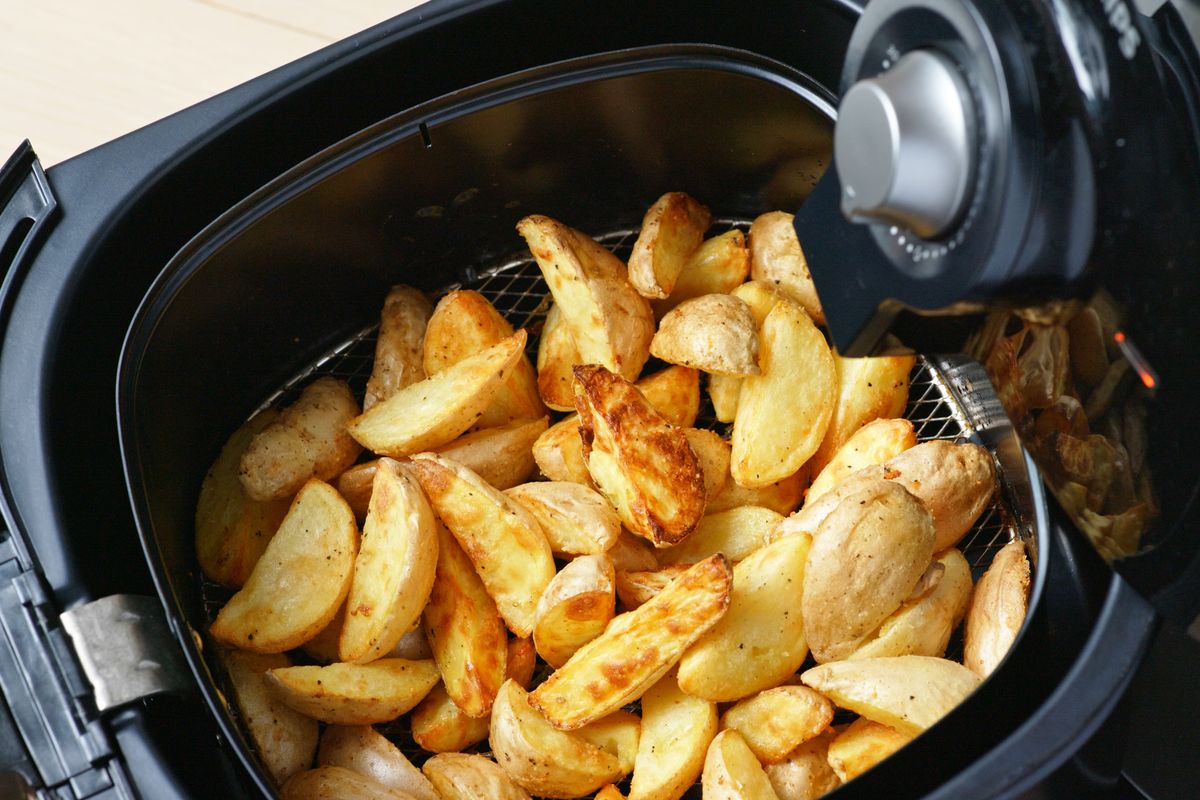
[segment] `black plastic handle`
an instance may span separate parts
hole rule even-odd
[[[30,143],[26,139],[0,170],[0,276],[4,277],[0,285],[0,324],[7,320],[15,289],[24,273],[23,265],[30,263],[31,250],[56,212],[58,205],[45,174]]]

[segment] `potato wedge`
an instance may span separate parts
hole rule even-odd
[[[584,646],[530,695],[530,704],[539,711],[556,727],[566,730],[578,728],[604,716],[639,697],[671,668],[687,648],[718,621],[728,608],[732,576],[727,560],[718,555],[693,566],[647,603],[635,610],[616,617],[601,636]]]
[[[283,410],[279,417],[253,436],[241,457],[238,476],[248,496],[261,502],[293,496],[309,479],[332,480],[353,464],[362,449],[346,432],[346,424],[359,413],[358,405],[345,382],[331,377],[323,377],[308,385],[295,402]]]
[[[903,418],[895,419],[877,419],[865,424],[850,436],[815,478],[809,488],[805,498],[805,506],[814,502],[840,482],[861,469],[885,462],[917,444],[916,436],[911,422]]]
[[[676,578],[685,573],[690,565],[679,564],[643,571],[616,571],[615,589],[624,611],[630,611],[644,604],[662,591]]]
[[[402,658],[410,660],[421,660],[433,657],[431,646],[419,619],[412,629],[406,632],[387,655],[391,657]]]
[[[422,769],[443,800],[530,800],[529,794],[515,783],[502,768],[493,761],[481,755],[457,753],[444,753],[436,755],[425,762]]]
[[[732,479],[728,480],[723,490],[707,504],[706,512],[710,514],[743,506],[758,506],[768,508],[782,515],[792,514],[800,504],[809,483],[809,473],[807,465],[795,473],[781,480],[763,487],[749,488],[740,486]]]
[[[799,611],[800,589],[806,581],[805,574],[810,544],[805,538],[793,537],[758,549],[734,567],[734,578],[728,613],[685,653],[679,664],[678,681],[682,691],[713,701],[734,701],[782,683],[802,665],[808,653],[805,635],[805,623]]]
[[[576,403],[580,414],[584,452],[590,473],[597,486],[613,505],[628,529],[658,546],[678,543],[693,530],[704,512],[705,489],[699,463],[683,431],[668,424],[636,387],[599,365],[583,365],[575,368]]]
[[[782,211],[765,213],[754,220],[749,230],[749,246],[751,261],[750,275],[752,279],[774,285],[802,306],[811,318],[819,324],[824,324],[824,314],[804,255],[793,226],[793,215]]]
[[[338,608],[332,620],[316,635],[301,645],[303,652],[317,662],[323,664],[339,661],[339,643],[345,619],[346,607],[344,601]]]
[[[387,788],[403,792],[417,800],[440,800],[432,785],[425,777],[392,742],[370,726],[328,726],[321,736],[316,765],[341,767],[362,775]]]
[[[617,710],[607,716],[573,731],[575,735],[617,758],[622,775],[627,775],[633,770],[640,740],[641,721],[637,714],[623,710]]]
[[[780,514],[770,509],[757,506],[742,506],[709,514],[702,518],[695,531],[683,543],[658,552],[659,562],[664,565],[695,563],[716,553],[722,553],[733,562],[739,562],[767,543],[769,534],[784,519]]]
[[[268,681],[286,705],[319,721],[337,725],[364,725],[390,721],[412,709],[438,682],[438,670],[433,660],[415,661],[388,658],[365,664],[351,664],[337,663],[326,666],[300,666],[275,668],[267,672]]]
[[[239,428],[226,442],[202,483],[195,516],[196,548],[197,559],[204,574],[212,580],[232,588],[240,588],[245,582],[286,514],[290,504],[290,498],[266,501],[256,501],[249,497],[239,479],[240,460],[252,438],[278,419],[280,413],[274,409],[265,409]]]
[[[550,427],[537,438],[532,449],[532,455],[543,476],[552,481],[574,483],[590,487],[593,483],[584,457],[582,441],[580,437],[580,419],[578,414],[571,414]]]
[[[328,800],[332,798],[354,798],[358,800],[412,800],[411,794],[386,787],[371,779],[351,770],[335,766],[323,766],[300,773],[289,779],[280,792],[280,800]]]
[[[366,386],[362,409],[367,410],[400,389],[426,378],[427,374],[423,364],[423,341],[433,308],[423,292],[409,286],[399,285],[392,288],[386,297],[381,314],[372,372]]]
[[[827,752],[833,736],[831,732],[827,732],[797,747],[780,762],[766,765],[764,770],[780,800],[814,800],[838,787],[842,782],[827,760]]]
[[[667,298],[652,301],[652,306],[659,320],[680,302],[707,294],[720,293],[729,293],[748,278],[750,266],[749,252],[746,246],[744,233],[737,229],[733,229],[705,241],[688,258],[676,281],[675,285]]]
[[[722,729],[733,729],[738,731],[759,760],[765,764],[781,761],[799,745],[821,734],[833,719],[833,705],[820,694],[804,686],[787,685],[766,690],[737,703],[723,714],[720,722]]]
[[[609,784],[604,787],[595,795],[594,800],[626,800],[625,796],[621,794],[620,790],[614,784]]]
[[[650,345],[651,355],[669,363],[695,368],[713,374],[740,376],[759,374],[757,326],[747,304],[738,298],[727,294],[710,294],[685,301],[664,316]]]
[[[460,464],[431,453],[415,454],[410,465],[435,510],[466,552],[509,628],[518,636],[526,637],[532,632],[537,601],[556,572],[550,547],[537,521],[523,506],[489,485],[475,473]]]
[[[694,428],[684,428],[684,433],[701,469],[705,490],[706,504],[722,492],[729,480],[729,469],[731,450],[729,443],[716,433],[710,430]]]
[[[929,565],[933,554],[934,533],[932,517],[923,504],[903,487],[889,481],[877,481],[846,497],[820,525],[809,552],[800,604],[809,645],[818,663],[845,658],[855,651],[905,601]]]
[[[629,280],[643,297],[663,299],[669,296],[692,254],[702,245],[704,235],[711,223],[711,214],[707,208],[683,192],[670,192],[660,197],[645,214],[639,236],[634,244],[629,260]]]
[[[692,368],[674,365],[639,379],[636,385],[649,404],[671,425],[682,428],[692,427],[695,423],[699,412],[700,399],[699,372]]]
[[[506,673],[506,635],[503,621],[470,560],[451,533],[438,524],[438,561],[429,602],[424,611],[424,628],[447,693],[462,711],[472,717],[484,717],[490,712],[493,702]]]
[[[530,706],[527,693],[513,681],[507,681],[501,689],[492,712],[489,742],[498,764],[521,786],[535,795],[552,798],[576,798],[592,792],[622,776],[621,765],[617,757],[573,734],[555,728]]]
[[[964,664],[982,678],[987,677],[1004,659],[1021,628],[1026,615],[1030,582],[1030,568],[1021,540],[1016,540],[1006,545],[997,552],[985,574],[979,580],[967,614],[964,642]]]
[[[583,555],[599,555],[609,550],[621,534],[621,522],[616,512],[598,492],[579,483],[559,481],[542,481],[519,485],[507,490],[506,494],[529,511],[538,522],[554,554],[560,557]]]
[[[648,302],[633,288],[625,267],[617,257],[586,235],[544,216],[534,215],[523,218],[516,228],[525,239],[546,280],[549,289],[572,336],[582,363],[597,363],[628,380],[635,380],[649,356],[649,344],[654,332],[654,317]]]
[[[714,703],[685,694],[679,688],[673,675],[666,675],[642,696],[642,728],[628,800],[678,800],[701,774],[707,750],[718,729],[717,709]]]
[[[708,378],[708,389],[710,400],[714,408],[714,414],[719,422],[729,423],[734,421],[741,390],[741,377],[712,374]]]
[[[548,429],[548,416],[532,420],[517,420],[505,425],[470,432],[444,445],[435,448],[431,451],[462,464],[473,471],[494,488],[504,490],[528,480],[537,471],[532,449],[535,442]]]
[[[658,564],[654,549],[644,540],[623,529],[613,546],[606,552],[614,565],[615,571],[646,571],[658,569]]]
[[[318,740],[318,725],[316,721],[292,709],[279,700],[269,686],[266,677],[267,670],[292,665],[285,654],[257,654],[221,649],[219,653],[231,684],[233,697],[247,731],[267,772],[278,787],[290,777],[311,767]]]
[[[914,738],[912,735],[901,733],[885,725],[861,717],[837,735],[829,745],[827,755],[828,763],[843,783],[849,781],[866,771],[894,753]]]
[[[346,604],[347,611],[339,639],[340,661],[364,663],[386,655],[419,620],[432,588],[437,560],[436,520],[418,482],[403,465],[386,457],[379,460],[373,483],[373,490]]]
[[[731,294],[747,304],[758,327],[760,328],[771,310],[782,300],[791,301],[775,284],[758,280],[751,280],[736,287]]]
[[[706,756],[702,776],[702,788],[704,800],[779,800],[761,765],[740,734],[735,730],[724,730],[715,737],[709,747]]]
[[[331,486],[312,478],[299,492],[282,524],[244,585],[220,611],[209,631],[218,642],[252,652],[277,653],[298,647],[327,627],[348,593],[358,546],[358,531],[350,508]]]
[[[599,636],[615,614],[615,576],[611,561],[602,553],[598,555],[585,555],[577,557],[566,565],[555,575],[542,594],[536,608],[533,638],[537,651],[547,663],[556,668],[563,665],[580,647]]]
[[[559,411],[570,411],[574,409],[573,398],[573,366],[583,362],[575,345],[570,329],[565,322],[557,304],[552,304],[545,318],[539,340],[536,362],[539,393],[547,407]]]
[[[837,705],[906,734],[915,735],[928,728],[972,693],[982,680],[977,675],[958,663],[939,658],[920,656],[889,657],[825,663],[807,670],[800,676],[803,683],[823,694]]]
[[[347,502],[359,522],[365,521],[368,510],[378,459],[373,460],[354,465],[339,476],[335,484],[337,490]]]
[[[434,448],[449,443],[477,422],[523,356],[527,333],[521,329],[512,336],[421,381],[407,386],[349,422],[347,430],[359,443],[378,454],[398,457]]]
[[[744,378],[733,428],[731,474],[739,486],[762,487],[779,481],[797,472],[821,444],[833,412],[836,387],[833,358],[822,334],[800,308],[790,303],[782,302],[776,304],[763,322],[759,358],[763,374]]]

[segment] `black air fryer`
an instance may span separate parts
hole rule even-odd
[[[892,0],[682,4],[434,2],[44,172],[27,145],[0,172],[0,689],[0,797],[254,797],[274,794],[235,715],[205,632],[221,596],[199,574],[191,525],[201,479],[227,435],[263,404],[283,399],[318,373],[362,381],[381,300],[391,284],[479,287],[519,325],[536,322],[545,296],[513,225],[529,212],[554,216],[625,252],[647,206],[664,191],[684,190],[703,200],[723,224],[740,225],[766,210],[792,209],[838,348],[850,355],[870,353],[889,328],[923,353],[909,408],[927,437],[970,438],[991,447],[1005,476],[999,505],[972,540],[982,558],[1009,537],[1023,538],[1036,566],[1028,619],[1009,657],[971,698],[901,752],[830,796],[1017,797],[1190,797],[1187,732],[1171,726],[1198,704],[1196,643],[1174,632],[1200,612],[1195,428],[1185,414],[1198,363],[1191,355],[1198,244],[1192,201],[1200,187],[1197,47],[1184,22],[1193,9],[1164,3],[1148,18],[1123,0],[990,2]],[[1058,326],[1100,296],[1120,323],[1114,343],[1146,409],[1146,458],[1159,510],[1131,556],[1102,558],[1028,441],[1010,384],[960,351],[991,365],[978,332],[993,324],[988,344],[1011,341],[1016,326]]]

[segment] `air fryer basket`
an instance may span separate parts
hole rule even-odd
[[[118,401],[127,480],[152,571],[199,686],[236,752],[265,793],[270,787],[219,688],[223,683],[204,632],[227,593],[203,581],[193,554],[193,514],[200,481],[225,437],[262,404],[283,401],[318,374],[345,376],[359,392],[370,370],[375,319],[389,285],[404,282],[433,292],[461,285],[480,290],[515,324],[536,332],[548,304],[545,287],[513,227],[525,213],[546,213],[589,233],[625,256],[646,206],[665,190],[686,190],[704,201],[726,225],[742,224],[764,210],[796,208],[821,173],[829,155],[832,108],[827,94],[793,69],[737,51],[677,46],[598,56],[497,81],[396,116],[307,161],[223,215],[185,247],[159,277],[135,318],[123,354]],[[1040,612],[1048,558],[1041,490],[977,364],[930,355],[913,370],[908,410],[921,438],[973,439],[990,447],[1001,465],[1003,492],[962,546],[978,577],[998,547],[1016,535],[1025,538],[1037,567],[1031,609],[1017,652],[1045,647],[1051,638]],[[967,759],[1014,727],[1047,689],[1048,676],[1029,674],[1030,657],[1014,654],[975,696],[937,726],[972,731],[972,714],[987,714],[987,734],[974,733],[976,746],[960,748]],[[954,757],[940,759],[946,776],[959,767]]]

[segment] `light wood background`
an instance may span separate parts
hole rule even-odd
[[[418,5],[420,0],[0,0],[0,164],[24,138],[30,139],[44,166],[49,166],[158,119]]]

